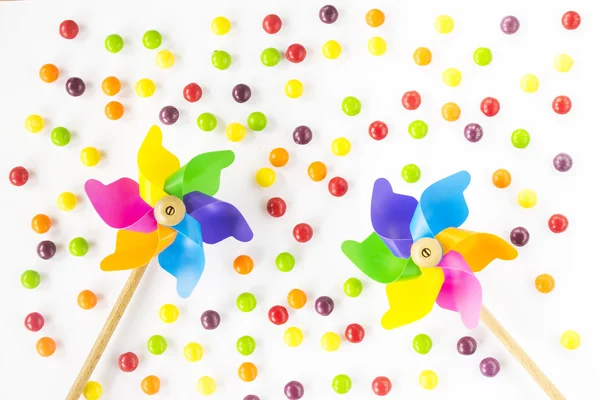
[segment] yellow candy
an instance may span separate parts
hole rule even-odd
[[[331,59],[335,59],[339,57],[342,51],[342,47],[341,46],[337,41],[333,40],[329,40],[323,45],[322,49],[322,53],[326,58]]]
[[[87,400],[97,400],[101,398],[103,392],[102,387],[98,382],[92,381],[90,381],[86,383],[86,384],[83,391],[83,397]]]
[[[334,155],[339,156],[345,156],[349,153],[351,149],[351,145],[350,141],[346,138],[345,137],[341,137],[336,139],[332,142],[332,151]]]
[[[198,343],[194,342],[190,342],[184,346],[184,351],[183,349],[184,356],[188,362],[197,362],[201,360],[203,356],[203,347]]]
[[[536,194],[533,190],[527,189],[521,191],[518,195],[518,202],[521,207],[526,208],[530,208],[534,207],[537,203],[537,196]]]
[[[77,202],[77,198],[76,195],[70,192],[63,192],[58,196],[57,200],[57,204],[60,209],[64,211],[68,211],[73,210],[76,206]]]
[[[216,389],[216,384],[215,380],[211,377],[207,376],[202,376],[197,382],[197,391],[201,394],[205,396],[206,396],[210,395],[214,393]]]
[[[171,304],[165,304],[159,308],[159,316],[162,321],[166,323],[172,323],[176,321],[178,319],[179,315],[179,311],[177,307],[175,305]]]
[[[569,350],[573,350],[577,349],[580,345],[581,339],[580,341],[580,336],[576,331],[568,330],[563,333],[560,340],[561,344],[564,348],[565,348]]]
[[[321,341],[321,345],[324,350],[328,352],[332,352],[338,350],[341,344],[341,339],[339,335],[335,333],[331,332],[327,332],[322,336]]]
[[[276,179],[276,175],[274,171],[270,168],[262,168],[257,171],[255,178],[257,183],[262,187],[268,187],[272,185],[275,181]]]
[[[538,90],[539,86],[539,81],[537,77],[535,75],[531,74],[525,74],[521,80],[520,85],[520,86],[522,90],[528,93],[532,93]]]
[[[443,82],[447,85],[452,87],[456,87],[457,86],[461,83],[462,77],[461,73],[458,69],[452,68],[447,68],[443,73]]]
[[[296,347],[300,345],[302,343],[303,339],[303,333],[299,328],[295,327],[289,327],[284,333],[284,342],[290,347]]]
[[[425,370],[420,374],[419,379],[419,383],[424,389],[428,390],[432,390],[436,388],[438,384],[438,377],[437,375],[434,371],[430,370]]]
[[[229,32],[231,26],[230,21],[226,18],[222,16],[221,16],[214,18],[211,24],[211,28],[213,32],[217,35],[223,35]]]
[[[229,140],[233,142],[238,142],[244,139],[244,138],[246,134],[246,130],[244,126],[241,124],[236,122],[228,125],[226,129],[226,135]]]
[[[27,117],[25,121],[25,129],[31,133],[39,133],[44,127],[44,122],[42,117],[38,115],[34,114],[32,114]]]
[[[150,79],[146,78],[142,78],[144,79],[141,79],[136,83],[135,88],[136,93],[139,97],[143,97],[143,98],[152,96],[154,93],[156,88],[154,82]]]
[[[175,57],[171,51],[167,50],[162,50],[157,53],[156,58],[156,63],[160,68],[164,69],[169,68],[173,66],[175,61]]]
[[[450,16],[446,15],[441,15],[436,19],[435,24],[435,29],[441,34],[447,34],[451,32],[453,30],[454,26],[454,22],[452,18]]]
[[[287,82],[285,86],[285,92],[288,97],[293,98],[299,98],[303,93],[303,85],[299,80],[293,79]]]
[[[368,49],[371,54],[375,56],[379,56],[383,55],[386,51],[387,47],[386,41],[383,38],[379,37],[372,37],[368,42]]]
[[[93,147],[87,147],[82,149],[80,153],[80,159],[83,164],[88,167],[92,167],[98,164],[101,156],[99,151]]]
[[[559,72],[566,72],[570,71],[573,65],[573,60],[569,55],[565,54],[560,54],[558,55],[557,55],[554,61],[554,68]]]

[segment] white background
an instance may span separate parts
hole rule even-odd
[[[108,183],[122,176],[136,177],[137,148],[163,105],[173,104],[182,114],[176,125],[163,128],[166,146],[184,162],[200,152],[230,148],[236,152],[236,162],[224,172],[219,198],[234,203],[246,216],[256,235],[247,245],[230,239],[207,249],[207,269],[193,295],[185,301],[176,296],[174,278],[152,264],[94,374],[108,399],[143,399],[139,381],[150,373],[162,378],[158,399],[196,399],[196,380],[205,374],[216,378],[218,389],[212,398],[235,400],[253,392],[263,400],[282,399],[284,383],[295,379],[304,383],[307,399],[335,399],[330,380],[342,372],[352,377],[354,385],[346,399],[372,399],[371,380],[381,374],[393,379],[392,399],[544,399],[542,391],[483,325],[469,333],[454,313],[437,308],[425,319],[400,329],[384,332],[378,321],[387,307],[384,286],[369,281],[341,254],[340,243],[347,239],[362,240],[372,231],[368,215],[372,182],[381,175],[391,180],[396,191],[417,196],[432,182],[465,168],[474,178],[466,194],[471,214],[464,228],[507,236],[519,224],[528,228],[532,239],[515,262],[495,262],[478,275],[484,288],[484,302],[569,399],[591,399],[597,392],[599,345],[597,286],[600,276],[596,258],[597,184],[597,40],[600,36],[597,5],[589,1],[348,1],[335,3],[341,15],[334,25],[324,25],[317,16],[323,1],[202,2],[75,2],[68,4],[7,3],[0,5],[0,136],[0,170],[6,174],[15,165],[25,165],[34,175],[24,188],[11,187],[6,178],[0,179],[0,204],[3,217],[0,298],[4,309],[0,334],[1,397],[13,399],[61,399],[66,394],[129,273],[102,273],[98,262],[114,248],[115,231],[105,226],[84,198],[83,183],[90,177]],[[268,128],[234,145],[224,137],[226,123],[245,122],[248,113],[259,110],[268,115]],[[357,346],[344,342],[337,353],[325,353],[318,343],[323,332],[342,332],[353,321],[366,326],[366,340]],[[280,145],[290,150],[290,163],[277,171],[277,183],[266,190],[254,184],[254,171],[268,165],[268,151]],[[276,327],[266,319],[270,306],[284,303],[290,288],[304,289],[310,298],[305,309],[291,311],[288,324]],[[309,50],[305,62],[293,65],[284,59],[274,68],[266,68],[258,61],[261,50],[270,46],[283,50],[297,41]],[[117,75],[124,87],[116,99],[126,105],[124,119],[108,121],[102,112],[109,99],[99,89],[103,77]],[[164,39],[161,49],[171,49],[177,58],[174,68],[161,71],[154,63],[155,52],[140,45],[145,30],[159,29]],[[93,145],[105,152],[99,167],[88,169],[79,163],[79,150]],[[270,196],[282,196],[288,203],[288,213],[277,221],[268,216],[263,207]],[[309,244],[295,244],[290,231],[299,221],[311,223],[316,233]],[[481,376],[477,364],[487,355],[499,359],[503,371],[493,380]],[[76,259],[67,253],[70,238],[84,236],[93,244],[87,257]],[[327,191],[327,180],[335,175],[347,178],[351,188],[344,198],[333,198]],[[131,374],[122,373],[115,364],[119,353],[137,352],[141,366]],[[54,239],[60,249],[52,261],[40,261],[34,248],[41,239]],[[286,348],[281,336],[289,325],[302,328],[306,339],[300,348]],[[468,333],[480,343],[475,356],[460,357],[454,348],[457,340]],[[276,254],[290,250],[297,257],[296,269],[284,275],[273,266]],[[136,81],[146,76],[158,83],[155,96],[140,100],[132,91]],[[76,210],[66,213],[56,208],[56,198],[61,191],[73,191],[81,198]],[[236,275],[231,262],[239,254],[251,254],[257,265],[249,276]],[[46,213],[54,219],[51,231],[43,236],[31,232],[30,221],[36,213]],[[342,283],[353,275],[364,279],[364,293],[354,300],[343,296]],[[59,345],[54,357],[39,358],[34,345],[40,336],[52,336]],[[571,221],[567,232],[556,236],[547,229],[547,217],[560,211]],[[48,136],[53,126],[69,127],[74,137],[66,148],[55,147]],[[163,356],[149,355],[145,343],[152,334],[164,334],[170,346]],[[330,170],[326,181],[314,183],[305,174],[309,162],[323,160]],[[244,315],[234,307],[237,295],[248,290],[257,296],[258,308]],[[181,348],[192,340],[204,345],[205,357],[193,365],[184,360]],[[362,113],[350,119],[340,111],[341,99],[350,94],[362,99]],[[228,71],[214,70],[209,61],[214,49],[226,49],[234,59]],[[577,330],[583,339],[580,349],[570,352],[559,346],[560,335],[567,329]],[[417,384],[420,371],[433,368],[441,378],[437,389],[427,393]],[[346,135],[354,145],[348,157],[338,159],[329,151],[332,139]],[[203,331],[199,317],[205,309],[219,310],[223,320],[218,330]],[[252,334],[259,344],[253,356],[243,357],[234,349],[237,337]],[[175,303],[182,313],[176,324],[166,325],[158,318],[158,308],[164,303]],[[26,313],[39,310],[47,320],[42,332],[31,333],[22,326]],[[83,78],[88,89],[79,99],[67,96],[63,84],[71,75]],[[333,297],[337,307],[329,318],[317,315],[312,304],[320,294]],[[312,128],[315,137],[307,147],[296,146],[292,139],[293,128],[304,123]],[[98,306],[89,312],[78,308],[75,297],[84,288],[99,294]],[[60,21],[71,18],[82,27],[76,40],[66,41],[57,34]],[[491,120],[480,113],[478,104],[486,95],[500,99],[501,112]],[[433,350],[423,357],[412,350],[412,337],[423,332],[433,337]],[[546,272],[556,277],[556,290],[547,296],[535,291],[534,278]],[[257,381],[243,384],[236,375],[242,361],[253,361],[260,371]],[[48,85],[38,79],[39,66],[50,61],[62,71],[58,82]],[[517,151],[510,143],[511,131],[525,127],[533,135],[529,148]],[[391,128],[388,138],[379,143],[367,136],[368,123],[380,119]],[[216,114],[220,125],[211,133],[200,132],[194,121],[202,111]],[[39,270],[43,281],[37,290],[26,291],[18,281],[25,269]],[[221,14],[232,20],[232,32],[220,38],[210,32],[210,20]],[[319,52],[323,42],[335,38],[344,46],[340,59],[327,61]],[[552,157],[562,151],[573,155],[575,166],[564,175],[552,169]],[[429,124],[428,137],[418,142],[405,133],[409,122],[421,118]],[[578,31],[566,31],[559,22],[563,12],[577,9],[584,19]],[[262,18],[272,12],[284,19],[282,32],[272,36],[261,30]],[[511,171],[514,183],[503,191],[491,185],[491,173],[499,167]],[[408,90],[419,90],[424,102],[416,112],[401,108],[401,94]],[[204,96],[197,104],[185,103],[180,92],[192,80],[202,85]],[[575,105],[567,116],[558,116],[550,109],[553,97],[568,94]],[[404,184],[399,172],[406,163],[418,163],[423,173],[418,184]],[[388,52],[379,59],[368,54],[366,43],[375,34],[387,39]],[[519,190],[536,189],[540,201],[534,209],[520,209],[516,201]],[[474,145],[463,139],[463,126],[476,121],[484,128],[484,140]],[[364,15],[372,6],[384,10],[387,22],[377,30],[365,25]],[[450,35],[438,35],[433,26],[436,16],[447,13],[455,19],[455,29]],[[440,107],[449,100],[460,104],[463,114],[457,123],[442,120]],[[22,128],[27,114],[42,114],[47,128],[34,136]],[[115,55],[104,50],[103,39],[112,32],[125,37],[125,50]],[[449,66],[462,70],[463,82],[457,89],[444,86],[440,76]],[[294,100],[284,97],[283,86],[292,77],[304,82],[304,97]],[[503,35],[498,26],[502,16],[517,15],[522,27],[514,36]],[[242,81],[252,88],[251,101],[237,105],[230,96],[231,88]],[[431,49],[434,61],[426,68],[417,67],[412,60],[413,50],[421,45]],[[472,62],[473,50],[481,46],[492,48],[494,61],[482,69]],[[525,73],[535,73],[541,81],[539,92],[526,95],[518,86]],[[560,74],[553,69],[553,58],[568,52],[576,62],[570,73]]]

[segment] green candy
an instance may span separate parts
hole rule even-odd
[[[160,355],[162,354],[166,351],[167,347],[167,342],[165,338],[163,336],[159,335],[154,335],[148,339],[147,346],[149,352],[155,355]]]
[[[239,310],[243,312],[250,312],[254,310],[257,304],[257,301],[254,295],[246,292],[239,295],[236,300],[236,305]]]
[[[403,168],[401,172],[401,175],[405,182],[410,183],[414,183],[418,181],[420,179],[421,175],[421,171],[419,167],[417,165],[413,164],[408,164],[403,167]]]
[[[211,113],[203,113],[198,116],[197,120],[197,124],[200,129],[206,132],[209,132],[215,129],[217,125],[217,120],[215,116]]]
[[[253,337],[249,336],[241,336],[237,341],[237,342],[236,346],[238,351],[241,355],[248,356],[252,354],[255,350],[256,346],[256,343]]]
[[[428,131],[428,126],[424,121],[420,120],[416,120],[412,122],[411,122],[408,127],[408,134],[415,139],[421,139],[425,137],[427,135]]]
[[[481,48],[476,49],[474,53],[473,58],[476,64],[480,66],[485,66],[489,65],[492,61],[492,59],[493,59],[491,50],[488,48],[481,47]]]
[[[522,129],[517,129],[512,133],[511,137],[511,141],[514,147],[521,149],[522,149],[526,148],[529,144],[531,139],[529,134],[526,130]]]
[[[69,130],[63,127],[57,127],[52,130],[51,135],[51,139],[54,145],[61,147],[66,145],[70,142],[71,138],[71,135]]]
[[[34,270],[27,270],[22,273],[21,278],[21,283],[25,289],[34,289],[38,287],[40,283],[40,276],[38,272]]]
[[[112,34],[107,36],[104,43],[105,45],[106,50],[112,53],[117,53],[121,51],[123,49],[124,45],[124,41],[122,37],[120,35],[116,34]]]
[[[355,116],[359,114],[361,110],[361,103],[357,98],[352,96],[347,96],[342,102],[342,109],[345,114],[349,116]]]
[[[295,264],[295,258],[291,254],[287,252],[284,252],[279,254],[276,258],[275,263],[278,269],[282,272],[289,272],[294,268]]]
[[[81,237],[77,237],[73,239],[72,239],[69,244],[69,252],[74,256],[79,257],[84,256],[88,253],[89,247],[87,240]]]
[[[419,334],[414,337],[413,342],[413,348],[417,353],[421,354],[425,354],[429,353],[432,347],[432,341],[431,337],[425,334]]]
[[[351,298],[357,297],[362,293],[363,287],[362,283],[359,279],[352,277],[354,278],[349,278],[344,284],[344,293],[349,297],[353,297]]]
[[[263,113],[259,112],[253,112],[248,116],[247,123],[249,128],[254,131],[262,131],[267,125],[267,119],[265,115]]]
[[[231,56],[226,51],[220,50],[215,50],[212,54],[211,60],[214,67],[220,70],[226,70],[231,64]]]
[[[263,50],[261,54],[261,60],[262,64],[268,67],[272,67],[278,64],[281,58],[280,52],[277,49],[273,48],[268,48],[264,50]]]
[[[162,36],[158,31],[154,30],[149,30],[144,33],[142,40],[143,45],[148,49],[152,50],[158,48],[162,43]]]
[[[348,393],[351,389],[352,385],[352,381],[350,377],[344,374],[341,374],[334,377],[332,383],[332,387],[335,392],[339,394],[344,394]]]

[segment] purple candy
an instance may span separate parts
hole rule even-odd
[[[572,167],[573,163],[571,156],[565,153],[559,153],[554,157],[553,162],[555,169],[561,172],[565,172],[569,171]]]
[[[476,341],[473,337],[467,336],[460,338],[457,344],[457,350],[459,354],[464,355],[470,355],[474,354],[477,348],[477,343]]]
[[[306,145],[307,144],[312,140],[313,136],[311,129],[306,126],[302,125],[295,128],[293,134],[293,138],[296,144],[302,145]]]
[[[76,77],[72,77],[67,80],[65,86],[67,93],[72,96],[75,97],[81,96],[85,91],[85,84],[81,78]]]
[[[527,229],[523,227],[516,227],[511,231],[510,235],[510,239],[512,243],[516,246],[521,247],[525,246],[528,242],[530,238],[530,235]]]
[[[326,5],[321,8],[319,13],[319,17],[322,22],[326,24],[331,24],[335,22],[338,18],[339,14],[337,8],[332,5]]]
[[[476,123],[469,123],[464,129],[464,135],[466,139],[470,142],[475,143],[480,141],[483,135],[483,131],[482,126]]]
[[[501,20],[500,27],[504,34],[511,35],[517,32],[520,26],[519,20],[516,17],[512,16],[506,16]]]
[[[334,308],[334,302],[330,297],[326,296],[320,296],[315,302],[315,309],[319,315],[327,316],[331,314]]]
[[[285,385],[284,389],[284,393],[286,397],[290,400],[298,400],[302,398],[304,394],[304,388],[302,384],[300,382],[296,381],[291,381]]]
[[[162,123],[166,125],[172,125],[177,122],[177,121],[179,117],[179,112],[177,108],[173,106],[166,106],[161,109],[159,114],[159,118]]]
[[[56,253],[56,246],[54,242],[47,240],[40,242],[37,247],[37,252],[38,256],[44,260],[48,260],[52,258],[53,258]]]
[[[483,359],[480,364],[480,370],[483,375],[487,377],[494,377],[499,373],[500,369],[500,365],[498,361],[494,358],[493,357],[489,357],[484,359]]]
[[[254,395],[247,395],[242,399],[245,400],[260,400],[260,398],[258,396]]]
[[[220,322],[220,316],[217,311],[210,310],[206,310],[201,316],[201,322],[204,329],[209,330],[213,330],[217,328],[219,326]]]
[[[239,103],[244,103],[246,102],[250,99],[251,95],[251,91],[250,87],[244,84],[238,84],[236,85],[235,85],[232,91],[232,95],[234,100]]]

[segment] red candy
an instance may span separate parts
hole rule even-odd
[[[286,57],[290,62],[295,63],[299,63],[303,61],[305,59],[306,55],[306,49],[301,45],[296,43],[289,46],[286,52]]]
[[[493,116],[497,115],[500,109],[500,104],[498,100],[492,97],[486,97],[486,98],[482,100],[480,107],[481,110],[483,114],[489,117],[493,117]]]
[[[384,139],[388,134],[388,128],[386,124],[384,122],[380,121],[375,121],[370,124],[369,129],[369,134],[373,139],[378,141]]]
[[[311,239],[313,235],[313,231],[312,227],[308,224],[304,223],[299,223],[301,224],[296,225],[293,230],[293,235],[297,242],[303,243],[307,242]]]
[[[71,20],[65,20],[60,24],[59,28],[59,32],[62,37],[66,39],[73,39],[77,36],[79,32],[79,28],[77,23]]]
[[[280,30],[282,26],[282,21],[279,16],[278,16],[274,14],[268,14],[263,20],[262,26],[265,32],[269,34],[275,34],[280,31]]]
[[[266,208],[268,213],[273,217],[278,218],[284,215],[287,209],[286,202],[282,199],[278,197],[275,197],[268,200]]]
[[[269,311],[268,316],[269,314],[269,319],[273,324],[277,325],[281,325],[285,324],[288,320],[289,317],[287,309],[285,307],[277,305],[278,306],[273,306]]]
[[[581,18],[579,14],[577,12],[573,11],[567,11],[563,16],[561,22],[565,29],[569,30],[573,30],[578,28],[581,22]]]
[[[183,94],[184,98],[189,102],[194,103],[192,102],[197,102],[202,96],[202,90],[200,86],[198,84],[194,83],[190,83],[184,87]]]
[[[9,180],[13,186],[22,186],[26,184],[29,178],[29,175],[28,170],[21,166],[17,166],[19,167],[15,167],[10,171],[9,176]]]
[[[132,372],[137,368],[139,364],[139,360],[136,354],[131,352],[127,352],[120,355],[118,359],[118,365],[120,369],[124,372]]]
[[[346,194],[348,190],[348,183],[344,178],[340,177],[335,177],[330,180],[328,187],[330,194],[336,197],[340,197]]]
[[[558,96],[553,100],[552,107],[555,112],[562,115],[566,114],[571,110],[572,104],[570,99],[568,96],[564,96],[560,95],[562,96]]]
[[[560,214],[554,214],[549,218],[548,223],[549,229],[554,233],[560,233],[564,232],[567,228],[569,223],[567,218],[564,215]]]
[[[375,378],[372,384],[372,389],[375,394],[379,396],[384,396],[388,394],[391,390],[392,388],[392,384],[390,380],[386,377],[382,376]]]
[[[420,106],[421,102],[421,98],[420,94],[416,91],[409,91],[405,93],[404,94],[402,98],[402,104],[406,110],[415,110]]]
[[[28,314],[25,319],[24,322],[25,327],[30,331],[35,332],[39,332],[37,331],[41,330],[44,325],[44,317],[40,314],[36,312],[31,312],[33,313]]]
[[[355,323],[348,325],[345,331],[345,336],[349,343],[359,343],[363,340],[365,335],[365,331],[363,327],[359,324]]]

